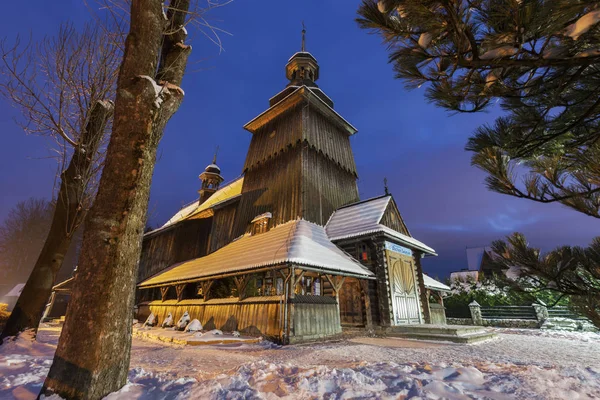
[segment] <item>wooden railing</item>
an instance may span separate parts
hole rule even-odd
[[[481,313],[483,319],[515,319],[532,320],[536,320],[537,318],[536,312],[533,306],[496,306],[492,307],[481,307]]]

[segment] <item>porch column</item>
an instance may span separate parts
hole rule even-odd
[[[339,296],[339,292],[345,280],[345,276],[341,276],[325,275],[327,279],[330,283],[331,284],[334,291],[337,305],[338,313],[339,314],[340,313]]]
[[[250,275],[243,275],[241,276],[235,276],[234,278],[234,282],[236,286],[238,293],[239,300],[243,300],[246,296],[246,292],[247,286],[250,280]]]
[[[167,286],[163,286],[165,287],[160,287],[161,297],[161,301],[163,301],[163,303],[166,299],[169,287]]]
[[[417,277],[419,288],[419,296],[423,311],[424,321],[427,324],[431,324],[431,318],[429,306],[429,300],[426,289],[424,284],[423,273],[421,264],[421,260],[422,252],[414,251],[413,253],[413,257],[415,261],[415,265],[417,270]]]
[[[371,310],[371,306],[369,292],[369,281],[365,279],[359,279],[359,283],[364,297],[365,315],[365,326],[367,330],[371,330],[373,326]]]
[[[175,286],[177,297],[177,302],[179,302],[182,300],[183,292],[185,288],[186,285],[185,284],[181,284]]]
[[[200,282],[200,285],[202,289],[202,293],[204,297],[204,301],[205,301],[209,300],[210,296],[209,297],[210,289],[212,286],[214,281],[212,280],[207,280],[205,281]]]

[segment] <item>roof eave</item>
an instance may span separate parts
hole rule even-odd
[[[322,113],[330,115],[336,123],[350,135],[356,134],[357,129],[348,122],[343,117],[327,104],[309,88],[303,85],[299,87],[291,93],[256,117],[244,125],[244,129],[255,134],[257,130],[265,124],[266,120],[270,119],[282,113],[290,106],[302,98],[306,99],[309,103],[317,107]],[[300,95],[300,98],[293,98]]]
[[[333,242],[340,241],[350,239],[355,239],[361,237],[373,235],[381,235],[400,241],[404,244],[409,247],[423,252],[427,255],[432,256],[438,256],[435,250],[423,247],[408,241],[399,236],[393,235],[382,228],[360,232],[351,234],[328,238]]]
[[[279,268],[285,268],[288,264],[293,264],[307,270],[319,272],[327,272],[335,275],[351,277],[362,279],[376,279],[373,273],[365,269],[365,274],[361,274],[338,270],[325,266],[320,266],[311,264],[307,264],[287,259],[289,260],[277,261],[271,264],[263,264],[237,270],[222,274],[223,273],[217,273],[203,276],[191,277],[183,279],[176,279],[144,285],[144,281],[136,286],[140,289],[147,289],[178,284],[198,282],[211,279],[234,276],[243,274],[254,273],[263,270]],[[150,278],[145,281],[151,280],[153,278]]]

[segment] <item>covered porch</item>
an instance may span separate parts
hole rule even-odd
[[[206,329],[220,329],[224,331],[238,331],[243,334],[266,337],[281,343],[295,343],[330,338],[341,334],[340,312],[339,305],[341,290],[346,280],[364,281],[373,278],[373,274],[329,241],[322,227],[306,221],[299,220],[284,224],[263,233],[245,236],[207,256],[178,264],[139,284],[138,320],[144,319],[153,312],[160,325],[170,312],[176,321],[187,310],[191,319],[198,319]]]

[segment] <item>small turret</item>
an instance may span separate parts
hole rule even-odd
[[[220,185],[224,179],[220,174],[221,170],[216,163],[217,161],[217,153],[215,153],[212,163],[208,165],[203,173],[199,175],[199,179],[203,182],[200,190],[198,191],[199,195],[199,204],[202,204],[204,202],[218,190]]]
[[[310,87],[318,87],[315,83],[318,79],[319,75],[319,66],[316,59],[310,53],[306,51],[305,44],[305,38],[306,30],[303,23],[301,51],[296,53],[291,57],[286,65],[286,78],[291,81],[287,86],[300,86],[304,85]]]

